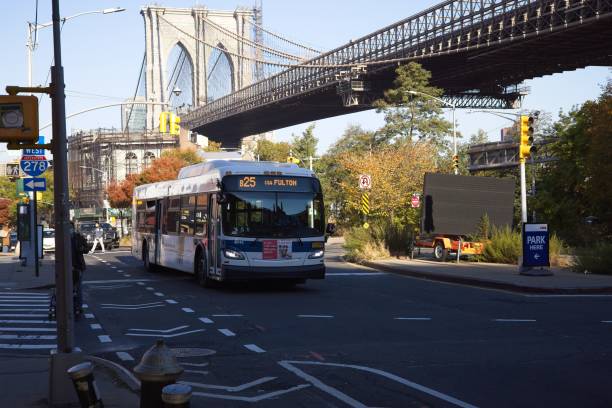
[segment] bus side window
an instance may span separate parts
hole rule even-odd
[[[197,196],[197,205],[195,213],[195,235],[202,237],[206,237],[208,210],[208,194],[203,193]]]
[[[167,233],[172,234],[178,234],[178,227],[180,207],[180,199],[177,197],[171,197],[169,201],[170,202],[168,210],[166,214],[166,227]]]
[[[183,235],[194,236],[194,223],[195,199],[194,195],[181,197],[180,226],[180,234]]]

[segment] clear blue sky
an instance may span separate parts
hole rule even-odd
[[[76,112],[94,106],[121,101],[134,93],[144,48],[144,26],[139,10],[144,3],[138,0],[80,0],[61,0],[61,15],[67,16],[82,12],[118,6],[128,8],[125,12],[116,14],[83,16],[67,22],[62,33],[63,64],[65,69],[66,88],[69,94],[66,101],[67,113]],[[438,3],[434,0],[333,0],[288,1],[284,0],[263,0],[264,27],[325,50],[344,44],[350,39],[362,36]],[[566,111],[573,106],[594,98],[600,93],[600,87],[611,74],[609,68],[589,68],[527,81],[532,93],[525,99],[524,108],[545,110],[556,115],[561,108]],[[5,5],[0,16],[0,35],[3,40],[3,60],[0,66],[0,87],[3,92],[6,85],[27,85],[26,41],[27,21],[35,21],[35,0],[23,0]],[[381,126],[382,118],[372,111],[318,121],[315,133],[320,138],[319,153],[324,152],[341,134],[348,124],[362,124],[367,130]],[[504,120],[485,114],[467,114],[459,112],[457,118],[460,132],[468,136],[481,128],[488,132],[490,140],[499,140],[499,129],[507,125]],[[120,114],[119,107],[97,111],[68,120],[68,130],[120,126]],[[44,84],[52,57],[52,33],[50,27],[39,31],[39,46],[34,56],[34,84]],[[254,0],[235,1],[231,0],[190,1],[169,0],[156,3],[169,7],[189,7],[198,4],[214,9],[233,9],[237,6],[253,6]],[[43,23],[51,19],[51,0],[39,0],[38,22]],[[309,124],[305,124],[275,131],[277,140],[288,140],[293,133],[299,133]],[[50,102],[48,96],[41,99],[40,126],[50,122]],[[0,144],[0,160],[6,159],[5,145]]]

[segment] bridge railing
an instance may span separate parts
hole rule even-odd
[[[561,26],[566,27],[579,24],[612,13],[612,0],[450,0],[330,51],[264,80],[260,81],[191,111],[182,120],[192,129],[234,114],[303,94],[320,90],[338,82],[343,73],[352,65],[365,64],[371,70],[386,68],[393,63],[480,48],[526,38]]]

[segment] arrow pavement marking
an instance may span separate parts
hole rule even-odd
[[[197,329],[195,330],[194,330],[172,334],[168,334],[150,333],[151,334],[143,333],[128,333],[125,335],[129,336],[150,337],[152,337],[171,338],[198,332],[202,332],[205,330],[203,329]]]
[[[185,326],[180,326],[170,329],[165,330],[149,329],[129,328],[128,331],[134,331],[149,332],[166,333],[170,333],[179,330],[184,329],[190,327],[187,325],[183,325]]]
[[[193,392],[192,395],[202,397],[239,401],[251,403],[256,403],[260,401],[273,398],[312,386],[309,384],[301,384],[296,386],[295,386],[288,389],[280,390],[264,394],[254,397],[249,397],[233,395],[226,395],[209,393],[199,392]]]
[[[258,385],[275,380],[278,377],[265,377],[237,386],[225,386],[221,385],[205,384],[194,382],[179,381],[179,383],[192,386],[196,388],[201,388],[210,389],[221,390],[229,392],[240,392]]]

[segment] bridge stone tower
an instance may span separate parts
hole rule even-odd
[[[260,9],[237,9],[233,11],[215,11],[204,8],[168,8],[156,6],[145,6],[141,10],[145,26],[145,94],[147,102],[170,103],[170,108],[152,104],[147,107],[146,128],[151,129],[157,126],[162,110],[172,109],[173,89],[172,82],[176,83],[175,76],[182,75],[191,78],[186,78],[192,89],[181,89],[182,99],[188,101],[185,108],[201,106],[209,101],[241,88],[251,83],[254,77],[252,64],[237,55],[243,55],[246,41],[255,41],[256,34],[248,21],[255,21]],[[181,53],[176,66],[169,66],[171,55],[178,47]]]

